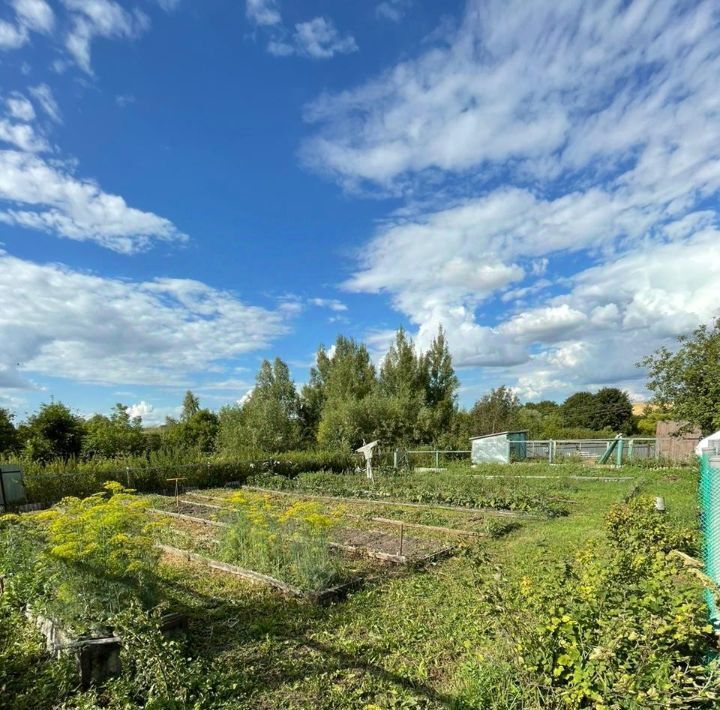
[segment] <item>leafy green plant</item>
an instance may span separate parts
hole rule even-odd
[[[706,607],[699,589],[687,577],[681,563],[666,554],[671,548],[688,544],[687,534],[677,531],[641,497],[614,507],[607,516],[608,548],[594,542],[583,549],[574,560],[550,570],[542,582],[525,576],[520,585],[520,604],[511,633],[521,675],[533,686],[544,707],[649,708],[714,706],[720,698],[720,669],[715,661],[705,664],[712,645]]]
[[[379,500],[451,505],[472,508],[489,508],[543,513],[552,516],[567,514],[567,509],[564,504],[555,500],[545,491],[524,486],[513,480],[471,478],[467,476],[437,476],[430,474],[396,474],[377,476],[374,483],[370,483],[364,475],[342,475],[321,472],[303,474],[292,480],[277,476],[256,476],[248,480],[248,483],[272,489],[304,491],[337,496]]]
[[[108,618],[136,599],[149,607],[157,601],[156,571],[159,554],[155,547],[152,532],[156,524],[150,521],[146,511],[147,503],[117,483],[111,482],[105,485],[106,492],[83,499],[67,498],[54,508],[32,516],[4,516],[0,521],[0,570],[8,576],[8,594],[18,604],[28,604],[64,622],[77,633],[103,633],[108,631]]]
[[[228,560],[250,569],[268,574],[296,585],[303,589],[314,590],[326,587],[340,577],[341,571],[336,557],[328,546],[328,530],[337,523],[337,516],[322,513],[319,505],[311,502],[297,502],[284,509],[275,508],[267,498],[249,498],[240,492],[230,497],[229,504],[232,511],[231,523],[222,541],[222,555]]]

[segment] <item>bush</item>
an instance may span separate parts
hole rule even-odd
[[[27,494],[31,502],[51,504],[67,496],[87,497],[101,490],[105,481],[112,480],[143,492],[160,492],[169,490],[173,485],[166,480],[175,477],[184,477],[183,486],[201,488],[222,486],[231,481],[244,482],[248,477],[263,473],[293,477],[304,471],[323,470],[342,472],[354,470],[358,460],[352,454],[320,451],[308,452],[301,451],[240,461],[228,461],[203,458],[196,452],[179,457],[157,451],[146,458],[104,459],[57,461],[45,466],[29,461],[22,461]],[[187,456],[197,458],[188,462]]]
[[[137,498],[119,484],[111,482],[105,485],[106,494],[97,494],[84,499],[66,498],[56,507],[31,517],[7,516],[0,518],[0,571],[8,575],[8,594],[18,605],[27,604],[51,617],[62,621],[76,633],[104,634],[109,632],[108,619],[126,605],[138,600],[148,607],[157,601],[155,574],[159,556],[150,533],[155,524],[150,522],[146,512],[147,503]]]
[[[633,708],[716,707],[720,696],[720,672],[717,661],[706,662],[714,646],[701,591],[687,576],[682,564],[666,553],[677,545],[687,546],[687,536],[673,528],[661,514],[653,512],[650,500],[639,499],[613,507],[607,518],[608,545],[590,544],[573,560],[554,569],[545,570],[541,578],[524,577],[511,603],[516,611],[503,616],[509,620],[501,635],[511,640],[503,659],[515,656],[517,685],[540,707]]]

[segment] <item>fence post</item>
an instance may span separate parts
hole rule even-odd
[[[397,447],[394,451],[393,458],[393,465],[394,469],[398,469],[398,450]]]
[[[554,441],[549,439],[548,444],[548,463],[552,464],[554,459]]]
[[[130,488],[131,488],[130,474],[130,467],[126,467],[126,471],[127,487]]]
[[[435,454],[435,468],[438,469],[439,469],[439,450],[436,449]]]
[[[622,435],[619,437],[616,447],[616,466],[619,467],[622,465],[623,441]]]
[[[627,458],[630,463],[633,459],[634,441],[634,439],[630,439],[629,443],[628,444],[628,451]]]

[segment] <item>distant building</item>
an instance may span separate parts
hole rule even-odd
[[[658,457],[679,461],[688,459],[695,455],[695,448],[702,438],[701,430],[696,427],[681,434],[679,432],[688,423],[680,421],[658,421],[656,427],[656,451]]]
[[[528,431],[509,431],[471,437],[471,460],[473,464],[486,463],[510,463],[511,461],[524,460],[527,454]]]

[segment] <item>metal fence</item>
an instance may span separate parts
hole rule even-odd
[[[573,439],[571,440],[533,440],[525,442],[526,458],[530,460],[546,460],[551,463],[569,459],[591,460],[596,461],[610,450],[614,443],[617,447],[617,439]],[[622,440],[622,446],[620,452],[620,459],[624,462],[641,459],[651,459],[657,456],[656,440],[652,438],[631,438]]]
[[[510,460],[548,461],[552,463],[570,460],[597,461],[612,448],[608,463],[627,463],[632,461],[662,458],[678,462],[688,461],[691,457],[686,447],[679,447],[675,455],[668,455],[668,451],[675,451],[663,445],[664,440],[648,437],[622,438],[619,447],[617,439],[581,439],[533,440],[518,442],[510,442]],[[457,461],[469,462],[471,450],[416,449],[417,450],[385,449],[379,458],[383,465],[391,465],[397,469],[407,465],[417,468],[439,469]]]
[[[699,499],[701,514],[701,526],[703,554],[705,566],[705,572],[716,584],[720,583],[720,451],[716,447],[701,455],[700,472]],[[715,595],[707,588],[706,596],[710,611],[710,617],[717,629],[720,624],[720,613]]]

